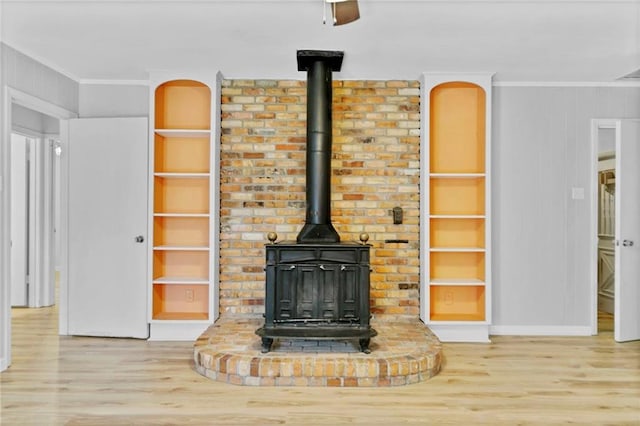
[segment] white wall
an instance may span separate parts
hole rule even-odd
[[[1,48],[3,75],[3,83],[13,88],[34,96],[70,111],[78,112],[78,96],[79,86],[76,81],[42,64],[7,45],[2,43]]]
[[[114,84],[81,84],[79,91],[79,113],[81,118],[98,117],[147,117],[149,114],[149,89],[148,85],[142,84],[118,84],[115,81]]]
[[[540,327],[590,327],[590,226],[591,214],[589,202],[590,186],[590,118],[623,118],[640,117],[640,87],[495,87],[493,109],[493,292],[493,324],[499,327],[535,326]],[[572,188],[584,188],[585,199],[572,199]]]

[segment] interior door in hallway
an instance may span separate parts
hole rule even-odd
[[[614,337],[616,341],[640,340],[640,171],[640,120],[620,120],[616,138],[616,199],[615,260],[615,291]]]
[[[29,235],[28,231],[29,213],[29,151],[30,139],[22,135],[11,133],[11,140],[11,306],[28,306],[28,267]]]
[[[146,283],[147,265],[147,138],[148,126],[146,118],[92,118],[69,120],[69,135],[68,266],[68,333],[73,335],[148,338]]]

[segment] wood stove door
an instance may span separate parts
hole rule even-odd
[[[278,265],[276,284],[276,305],[275,320],[299,320],[310,319],[334,321],[340,318],[341,311],[338,300],[341,296],[341,284],[345,281],[343,277],[345,266],[333,264],[299,264],[295,265]],[[347,291],[350,296],[353,292]]]
[[[294,318],[299,319],[337,320],[339,315],[338,308],[338,273],[339,269],[338,265],[298,264],[298,275],[296,281],[291,283],[295,302],[295,314]]]
[[[294,265],[279,265],[277,269],[276,288],[276,301],[275,320],[301,320],[310,319],[332,321],[358,321],[360,308],[360,268],[356,265],[332,264],[298,264]]]
[[[359,300],[361,299],[359,281],[360,267],[356,265],[340,265],[340,301],[341,299],[339,318],[345,320],[358,321],[359,317]]]
[[[290,320],[296,317],[295,298],[296,283],[298,278],[298,269],[296,265],[278,265],[277,268],[275,284],[275,307],[274,320]]]

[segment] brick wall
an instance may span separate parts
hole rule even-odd
[[[332,222],[343,241],[357,241],[361,232],[370,234],[371,254],[371,309],[374,314],[418,315],[419,303],[419,81],[333,81],[333,97]],[[264,247],[267,232],[276,231],[279,241],[295,239],[304,222],[305,204],[306,80],[225,80],[222,86],[220,292],[221,313],[264,313]],[[399,205],[404,211],[404,224],[394,225],[390,209]],[[407,239],[409,244],[384,243],[385,239]]]

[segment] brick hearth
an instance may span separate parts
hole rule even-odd
[[[213,380],[239,385],[256,386],[318,386],[351,387],[362,386],[375,387],[404,385],[428,380],[440,371],[442,356],[442,347],[436,336],[417,318],[374,319],[371,323],[379,334],[372,339],[370,347],[373,353],[367,355],[358,351],[356,342],[299,340],[282,340],[274,342],[272,352],[261,354],[261,340],[254,332],[265,321],[260,317],[224,315],[201,335],[194,345],[194,359],[196,371]]]

